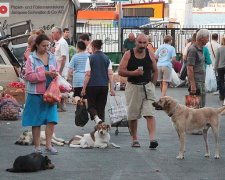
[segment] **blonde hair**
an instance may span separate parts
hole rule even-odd
[[[171,37],[173,36],[167,35],[164,37],[164,43],[170,43],[168,42],[172,41],[173,38]]]

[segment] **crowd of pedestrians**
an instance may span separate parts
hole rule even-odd
[[[110,95],[115,96],[113,81],[112,61],[106,56],[102,50],[103,40],[91,40],[91,34],[87,33],[81,34],[76,44],[76,50],[69,59],[70,47],[73,41],[70,38],[68,28],[53,27],[51,34],[47,35],[42,30],[33,31],[28,39],[28,47],[24,54],[24,58],[26,61],[25,76],[27,97],[23,115],[23,126],[32,126],[34,142],[34,152],[41,152],[40,145],[40,130],[42,125],[46,125],[46,133],[47,141],[45,150],[53,154],[59,153],[51,144],[51,139],[54,128],[58,121],[57,110],[66,112],[65,99],[63,95],[60,103],[51,105],[43,101],[43,95],[52,80],[58,73],[72,85],[75,102],[81,98],[86,99],[88,111],[92,120],[97,124],[105,121],[105,108],[109,91],[110,89]],[[124,42],[124,53],[119,66],[118,72],[120,76],[127,77],[127,82],[125,90],[125,95],[127,107],[129,126],[131,133],[131,147],[139,147],[141,146],[138,140],[138,121],[142,116],[146,119],[149,138],[149,148],[154,149],[159,145],[156,136],[155,108],[151,104],[156,100],[155,89],[156,82],[160,83],[161,96],[165,96],[172,78],[172,71],[175,67],[177,62],[175,49],[172,45],[173,37],[169,35],[164,36],[164,43],[155,49],[151,40],[151,37],[141,33],[135,37],[134,33],[130,33],[128,38]],[[183,52],[183,62],[187,69],[187,77],[190,94],[199,94],[201,98],[201,103],[200,107],[204,107],[206,96],[205,83],[206,65],[212,65],[217,76],[219,94],[220,99],[224,101],[225,93],[224,81],[225,67],[225,56],[224,52],[225,42],[225,38],[222,39],[222,45],[218,44],[218,34],[212,34],[212,40],[209,41],[210,35],[209,31],[205,29],[199,29],[188,42]]]

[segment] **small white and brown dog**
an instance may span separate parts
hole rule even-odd
[[[32,132],[27,130],[26,130],[22,133],[24,134],[21,134],[19,138],[15,143],[15,144],[22,145],[32,145],[33,143],[33,139]],[[55,134],[54,132],[52,138],[51,142],[56,145],[60,146],[64,146],[64,144],[68,144],[68,141],[65,141],[65,140],[61,138],[57,138],[55,135]],[[45,131],[41,131],[40,136],[40,141],[41,145],[45,145],[46,144],[46,140]]]
[[[101,123],[95,126],[95,130],[93,132],[81,135],[75,135],[69,142],[69,147],[77,147],[86,149],[89,148],[105,148],[110,147],[119,148],[121,147],[113,143],[110,143],[110,136],[109,131],[110,127],[108,124],[104,123]]]

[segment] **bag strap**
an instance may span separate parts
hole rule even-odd
[[[116,96],[114,96],[114,100],[115,100],[117,106],[120,104],[124,104],[122,102],[122,97],[120,95],[116,95]],[[112,98],[109,98],[110,105],[112,108]],[[118,102],[118,98],[117,100],[116,97],[117,96],[120,98],[120,103]]]
[[[216,57],[215,54],[214,50],[213,49],[212,43],[210,41],[211,48],[213,53],[214,59]]]

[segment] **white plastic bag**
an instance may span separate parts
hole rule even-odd
[[[172,68],[171,80],[171,84],[176,87],[176,86],[180,85],[181,81],[174,69]]]
[[[215,73],[213,69],[212,65],[206,65],[206,75],[205,84],[206,92],[213,92],[217,90],[217,83]]]
[[[110,106],[112,107],[108,110],[109,114],[110,122],[111,120],[111,125],[115,124],[122,121],[127,120],[127,113],[126,106],[123,104],[122,97],[117,95],[117,96],[114,96],[115,103],[113,104],[112,100],[111,99],[112,97],[109,98],[110,102]],[[117,97],[117,99],[115,98]]]
[[[71,87],[70,83],[67,82],[62,76],[58,74],[58,82],[59,88],[61,93],[70,92],[72,89],[72,85]]]

